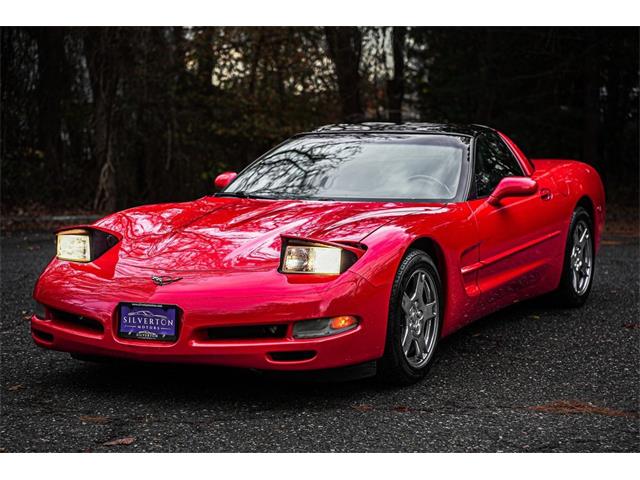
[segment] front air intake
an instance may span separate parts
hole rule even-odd
[[[53,323],[59,324],[64,327],[81,331],[86,331],[98,333],[104,333],[104,326],[97,320],[83,316],[61,311],[60,310],[50,309],[51,315]]]
[[[270,352],[269,355],[273,361],[282,362],[295,362],[309,360],[317,356],[315,351],[306,351],[290,351]]]
[[[260,339],[283,338],[286,336],[287,325],[251,325],[247,326],[219,327],[207,328],[207,338],[210,340],[245,340]]]

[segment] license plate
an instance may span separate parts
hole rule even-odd
[[[132,303],[121,303],[119,309],[118,335],[124,338],[141,340],[174,341],[177,339],[178,327],[178,320],[177,307],[168,305]]]

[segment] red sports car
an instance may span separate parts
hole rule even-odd
[[[368,123],[355,125],[333,125],[295,136],[263,155],[240,173],[222,173],[215,182],[222,192],[190,202],[143,206],[112,214],[90,225],[77,226],[57,231],[57,254],[39,278],[33,294],[40,307],[30,322],[34,341],[42,347],[69,352],[76,357],[118,357],[145,361],[206,363],[266,370],[321,370],[357,366],[403,384],[425,376],[439,340],[476,319],[520,300],[552,292],[567,306],[583,305],[592,287],[595,259],[606,213],[602,182],[593,167],[573,160],[528,159],[507,136],[488,127],[470,125]]]

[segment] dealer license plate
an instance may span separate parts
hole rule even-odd
[[[178,316],[177,307],[169,305],[134,303],[121,303],[118,310],[118,335],[124,338],[141,340],[174,341],[177,339],[178,331]]]

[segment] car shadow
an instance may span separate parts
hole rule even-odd
[[[371,378],[342,382],[324,378],[320,380],[286,372],[264,372],[242,369],[202,365],[174,364],[158,364],[134,362],[119,362],[95,363],[74,360],[72,366],[57,373],[49,373],[45,382],[60,388],[79,390],[96,395],[125,398],[129,401],[155,402],[161,399],[175,401],[185,405],[202,401],[208,403],[254,401],[259,399],[263,402],[282,402],[289,404],[296,399],[310,400],[330,397],[343,400],[347,397],[360,395],[375,390],[376,379]]]
[[[407,389],[428,390],[431,385],[442,383],[447,369],[437,367],[455,364],[459,355],[481,351],[485,355],[499,354],[498,349],[510,347],[495,339],[496,332],[503,333],[510,323],[526,321],[531,316],[557,315],[561,311],[553,306],[547,298],[540,298],[519,303],[477,321],[442,340],[431,371],[426,380],[405,388],[385,384],[374,378],[345,381],[338,381],[326,375],[320,378],[302,373],[276,372],[261,372],[244,369],[184,364],[161,364],[120,361],[97,363],[73,360],[66,369],[49,370],[42,382],[56,388],[80,390],[91,394],[125,398],[129,401],[154,402],[165,400],[178,401],[184,405],[195,403],[211,404],[217,402],[256,402],[272,403],[283,402],[289,405],[296,401],[310,402],[319,401],[325,405],[332,399],[337,402],[357,402],[385,391],[403,391]]]

